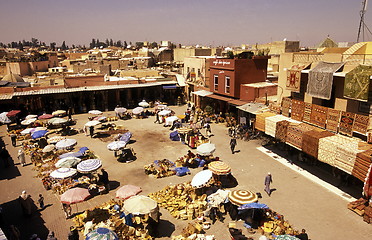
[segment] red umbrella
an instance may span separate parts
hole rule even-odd
[[[55,117],[51,114],[44,114],[38,117],[39,120],[45,119],[49,119]]]
[[[89,196],[90,198],[90,194],[88,190],[88,189],[81,188],[77,187],[78,188],[73,188],[68,190],[64,193],[61,196],[60,200],[62,203],[71,204],[72,204],[85,201]]]
[[[132,196],[134,196],[143,191],[142,190],[140,187],[132,185],[124,185],[116,191],[116,197],[122,199],[126,199]]]
[[[8,117],[13,117],[17,115],[17,114],[21,112],[20,110],[12,110],[5,115]]]

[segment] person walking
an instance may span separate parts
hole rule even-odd
[[[105,170],[105,169],[102,168],[101,171],[102,174],[99,176],[100,182],[102,182],[103,183],[105,187],[105,191],[108,192],[110,191],[110,187],[108,174]]]
[[[45,206],[44,203],[44,198],[41,193],[40,195],[39,193],[39,197],[38,201],[40,209],[43,210]]]
[[[17,157],[20,162],[20,163],[23,167],[26,163],[25,158],[25,154],[22,148],[18,150],[18,155]]]
[[[19,197],[18,199],[20,203],[23,213],[26,216],[31,216],[32,212],[32,207],[33,201],[31,197],[26,191],[22,191],[22,193]]]
[[[205,126],[206,130],[206,134],[208,137],[212,135],[211,128],[210,124],[208,122],[207,121],[204,126]]]
[[[265,183],[264,181],[265,189],[264,189],[266,193],[267,191],[267,193],[270,197],[271,193],[270,184],[273,182],[271,173],[269,172],[265,178]]]
[[[13,148],[14,147],[16,147],[17,141],[17,135],[15,134],[11,134],[10,136]]]
[[[90,137],[93,138],[94,132],[94,126],[90,126],[89,129]]]
[[[71,204],[63,203],[62,202],[62,207],[64,211],[66,218],[67,219],[71,217],[72,213],[72,209],[70,205]]]
[[[233,155],[235,152],[235,148],[237,144],[236,138],[234,137],[232,137],[230,141],[230,148]]]

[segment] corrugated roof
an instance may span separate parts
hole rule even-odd
[[[14,94],[0,94],[0,100],[7,100],[12,99],[13,95]]]
[[[204,90],[200,90],[198,91],[192,92],[192,94],[204,97],[210,95],[214,93]]]
[[[67,93],[76,92],[97,91],[103,90],[122,89],[133,88],[146,87],[159,86],[167,84],[176,84],[176,82],[174,81],[165,81],[163,82],[146,83],[138,84],[130,84],[114,85],[92,86],[83,87],[71,88],[51,88],[45,89],[35,90],[20,92],[15,92],[14,91],[13,96],[19,96],[38,95],[50,94]]]

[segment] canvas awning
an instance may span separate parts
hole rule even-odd
[[[260,112],[261,112],[266,109],[268,110],[268,108],[265,104],[259,103],[248,103],[238,107],[237,108],[241,110],[249,113],[256,114]]]
[[[213,93],[205,90],[201,90],[193,92],[192,93],[192,94],[204,97],[210,95],[214,94]]]

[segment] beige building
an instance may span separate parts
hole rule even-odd
[[[365,102],[343,98],[344,82],[346,73],[358,66],[359,64],[372,65],[372,42],[362,42],[354,45],[345,51],[345,48],[325,48],[320,52],[308,52],[284,53],[280,55],[278,86],[279,84],[278,92],[279,102],[284,97],[292,96],[292,98],[302,100],[306,102],[325,106],[339,110],[347,111],[357,113],[371,113],[371,105],[369,102]],[[306,92],[307,83],[309,71],[315,67],[320,61],[331,62],[344,62],[344,66],[333,75],[333,83],[332,98],[329,100],[325,100],[309,96]],[[307,69],[302,70],[301,77],[301,88],[300,93],[296,93],[286,90],[287,72],[292,66],[298,64],[310,64]]]
[[[175,48],[174,50],[173,48],[174,60],[176,62],[184,62],[184,60],[186,57],[197,56],[213,56],[218,55],[216,56],[221,56],[222,52],[222,49],[218,48]]]

